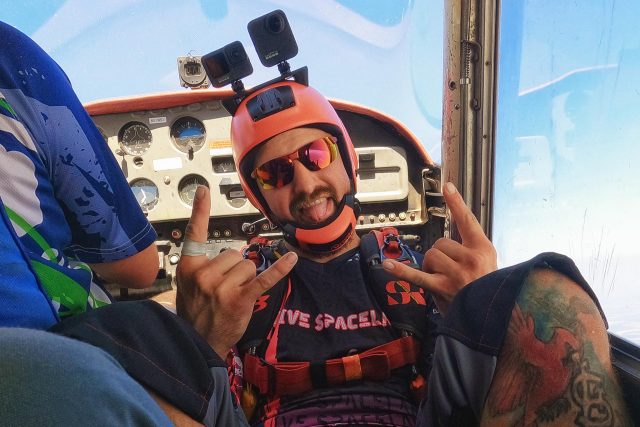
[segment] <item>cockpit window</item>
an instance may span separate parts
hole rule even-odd
[[[246,29],[250,20],[276,9],[285,10],[299,47],[299,54],[290,61],[292,69],[308,65],[310,82],[325,95],[378,109],[400,120],[420,139],[433,159],[440,162],[443,2],[434,0],[384,0],[373,3],[350,0],[331,0],[316,2],[289,0],[256,1],[196,0],[180,2],[161,0],[83,2],[76,0],[44,2],[14,2],[3,8],[3,19],[27,33],[58,61],[69,76],[82,102],[116,97],[181,90],[177,68],[177,57],[206,54],[236,40],[243,42],[254,68],[254,74],[243,80],[248,87],[278,76],[277,69],[261,67]]]
[[[640,288],[637,284],[640,230],[637,218],[640,207],[640,174],[637,169],[640,150],[638,125],[640,88],[640,39],[634,19],[640,12],[640,4],[636,0],[572,2],[545,1],[501,2],[498,116],[493,240],[497,247],[501,265],[508,265],[522,261],[541,251],[556,251],[572,257],[602,302],[612,332],[640,344]]]

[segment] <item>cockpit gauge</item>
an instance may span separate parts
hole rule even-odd
[[[124,152],[130,155],[141,155],[149,149],[152,141],[152,136],[151,131],[145,124],[138,122],[129,122],[121,128],[118,137],[120,145]]]
[[[234,186],[229,189],[226,194],[227,203],[233,207],[238,209],[244,206],[247,202],[246,195],[240,186]]]
[[[198,151],[204,145],[206,138],[206,133],[204,125],[202,122],[192,117],[187,116],[176,120],[171,127],[170,133],[172,140],[177,148],[181,151],[186,153]]]
[[[199,185],[203,185],[209,187],[209,185],[205,178],[199,175],[195,174],[190,174],[181,179],[178,186],[180,199],[189,206],[192,206],[195,195],[196,190]]]
[[[216,157],[212,158],[212,163],[213,171],[220,174],[225,173],[229,173],[236,172],[235,165],[232,156],[226,157]]]
[[[130,185],[131,189],[143,212],[147,212],[153,209],[157,205],[159,198],[159,192],[158,188],[151,180],[144,178],[133,180]]]

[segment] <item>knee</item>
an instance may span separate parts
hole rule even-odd
[[[549,339],[556,334],[563,332],[575,338],[581,347],[587,346],[592,347],[597,356],[601,360],[609,361],[609,344],[604,317],[597,302],[584,287],[568,276],[551,268],[535,268],[527,277],[521,292],[517,299],[509,330],[518,324],[515,311],[520,310],[520,315],[524,319],[530,318],[535,325],[536,336],[544,340]]]

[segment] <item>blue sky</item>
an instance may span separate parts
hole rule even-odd
[[[239,0],[187,0],[179,2],[167,0],[116,0],[87,2],[83,0],[10,2],[1,0],[4,20],[29,34],[66,69],[82,101],[144,93],[182,90],[178,82],[176,58],[187,54],[202,55],[239,39],[249,53],[255,73],[244,81],[246,85],[254,85],[276,76],[277,70],[261,67],[245,27],[249,20],[276,9],[283,9],[287,14],[299,46],[299,55],[290,61],[293,68],[307,65],[310,69],[310,83],[328,96],[360,103],[383,111],[400,119],[418,136],[435,160],[440,158],[441,95],[442,85],[442,4],[433,0],[378,0],[374,9],[368,1],[347,0],[273,1]]]
[[[640,174],[638,170],[640,154],[640,128],[637,118],[640,114],[640,40],[636,19],[640,14],[640,4],[636,0],[572,2],[559,2],[551,0],[527,0],[520,2],[503,2],[498,118],[493,241],[497,247],[502,265],[514,264],[544,251],[554,251],[571,256],[598,295],[609,318],[611,329],[640,344],[640,288],[636,286],[638,272],[640,228],[637,224],[637,213],[640,209]]]

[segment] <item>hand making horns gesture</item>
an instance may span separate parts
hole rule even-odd
[[[253,311],[254,304],[261,295],[289,273],[297,261],[297,255],[293,252],[289,252],[257,276],[255,264],[250,260],[246,260],[239,251],[230,249],[222,252],[213,259],[208,259],[204,249],[207,238],[210,207],[210,193],[206,186],[198,186],[194,200],[192,214],[186,229],[182,255],[177,267],[177,313],[191,323],[196,330],[205,338],[214,350],[224,359],[228,351],[241,337],[245,331]]]
[[[385,260],[383,264],[384,268],[395,277],[415,284],[432,293],[439,310],[443,315],[447,312],[449,305],[460,289],[475,280],[497,269],[497,253],[492,243],[486,236],[480,225],[452,183],[447,183],[444,188],[443,194],[448,207],[460,233],[462,244],[448,238],[440,238],[425,254],[421,272],[415,269],[392,260]]]

